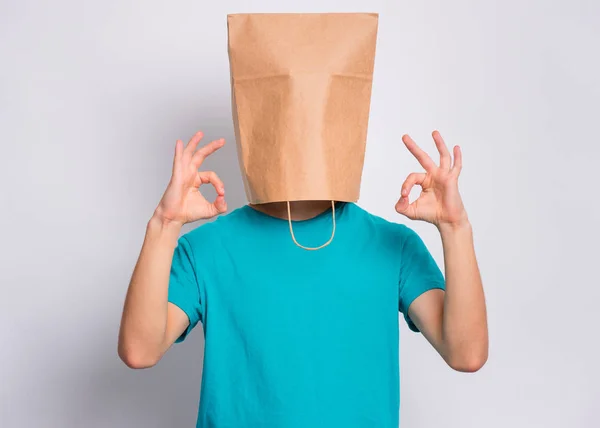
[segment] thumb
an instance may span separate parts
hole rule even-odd
[[[402,196],[398,201],[395,206],[396,211],[401,214],[412,220],[416,219],[415,207],[414,203],[410,205],[408,197]]]
[[[215,208],[218,213],[223,213],[227,211],[227,204],[223,195],[219,195],[213,204]]]

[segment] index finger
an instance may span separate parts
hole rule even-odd
[[[428,172],[431,170],[436,168],[436,165],[429,155],[420,148],[409,135],[405,134],[402,138],[402,140],[408,149],[415,157],[423,168]]]
[[[212,141],[212,142],[202,147],[195,152],[192,158],[192,163],[198,168],[202,163],[208,156],[216,151],[224,145],[225,141],[222,137],[221,139]]]

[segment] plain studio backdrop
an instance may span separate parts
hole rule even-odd
[[[205,163],[225,180],[230,209],[246,203],[236,157],[231,115],[229,72],[226,45],[226,14],[241,12],[380,12],[380,23],[368,139],[360,205],[376,215],[411,226],[423,237],[441,267],[444,263],[439,235],[433,226],[404,219],[393,208],[407,174],[421,169],[400,141],[402,133],[410,133],[432,156],[436,155],[430,132],[439,129],[449,145],[460,144],[465,157],[460,187],[472,225],[489,308],[490,357],[486,366],[474,375],[452,372],[422,336],[410,332],[401,318],[401,426],[413,428],[448,427],[599,428],[600,379],[598,333],[600,211],[598,167],[600,161],[599,138],[595,126],[600,118],[600,5],[594,0],[564,1],[341,1],[327,0],[296,2],[266,1],[2,1],[0,7],[0,194],[1,334],[0,427],[188,427],[195,426],[204,348],[201,326],[184,344],[175,346],[155,368],[139,371],[128,370],[116,355],[117,334],[124,295],[143,240],[146,225],[169,179],[175,139],[187,139],[200,128],[208,139],[225,137],[229,144]]]

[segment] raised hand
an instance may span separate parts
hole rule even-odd
[[[451,156],[439,132],[435,130],[432,135],[440,156],[440,162],[439,167],[407,134],[402,137],[403,142],[425,170],[425,173],[410,173],[401,188],[401,196],[395,207],[397,212],[413,220],[422,220],[433,224],[438,227],[446,225],[460,225],[469,221],[458,190],[458,179],[462,166],[462,156],[459,146],[453,148],[454,160],[453,165]],[[419,185],[422,189],[420,196],[410,204],[408,197],[414,185]]]
[[[155,213],[163,222],[175,222],[181,225],[201,219],[210,218],[226,211],[227,207],[224,197],[224,185],[217,175],[211,171],[199,171],[200,166],[207,157],[225,144],[224,139],[215,140],[197,150],[198,145],[203,136],[201,131],[194,135],[185,148],[181,140],[177,140],[175,148],[172,176]],[[217,199],[213,202],[208,202],[199,191],[200,185],[211,183],[217,192]]]

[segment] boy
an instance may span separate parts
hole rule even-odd
[[[412,229],[371,215],[354,204],[319,201],[292,202],[292,216],[284,203],[247,205],[178,237],[183,224],[224,214],[227,209],[224,185],[214,172],[198,171],[205,158],[225,144],[221,138],[196,150],[203,135],[198,132],[185,147],[180,140],[176,144],[172,178],[147,227],[145,239],[126,297],[119,339],[119,355],[130,368],[153,367],[174,342],[182,341],[200,321],[206,338],[201,398],[197,426],[216,428],[398,427],[399,412],[398,309],[413,331],[420,331],[452,369],[471,373],[481,368],[487,359],[488,337],[484,295],[474,251],[471,227],[458,191],[458,178],[462,165],[461,150],[454,146],[454,161],[437,130],[432,135],[441,158],[438,166],[407,134],[402,140],[426,171],[408,175],[395,210],[412,220],[422,220],[434,224],[440,232],[444,250],[445,279],[420,238]],[[315,252],[302,249],[290,239],[290,230],[301,243],[314,247],[334,230],[336,236],[329,245]],[[212,184],[219,195],[211,204],[198,192],[201,184]],[[414,184],[422,187],[421,196],[410,204],[407,198]]]

